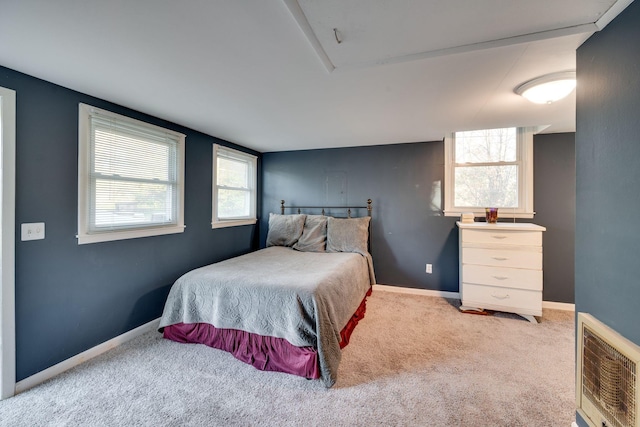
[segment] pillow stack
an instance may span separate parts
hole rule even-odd
[[[306,215],[302,214],[284,215],[270,213],[269,220],[269,228],[267,237],[266,246],[282,246],[291,247],[296,250],[306,252],[352,252],[364,254],[368,252],[368,245],[370,217],[350,218],[337,218],[320,215]]]

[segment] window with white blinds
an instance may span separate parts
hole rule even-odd
[[[79,244],[183,232],[184,135],[143,122],[80,103],[79,114]]]
[[[215,144],[214,143],[213,156],[213,213],[212,224],[213,228],[250,224],[254,224],[256,220],[256,208],[257,158],[252,155]]]

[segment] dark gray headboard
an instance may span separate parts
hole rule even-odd
[[[327,210],[331,210],[346,211],[347,218],[351,218],[352,210],[361,209],[367,209],[367,215],[371,217],[372,209],[372,200],[368,198],[366,206],[285,206],[285,201],[281,199],[281,214],[285,214],[285,209],[294,209],[298,214],[303,213],[303,209],[314,210],[321,210],[321,214],[324,215]]]

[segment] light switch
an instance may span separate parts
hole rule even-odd
[[[21,240],[23,241],[36,240],[45,239],[45,225],[44,221],[39,223],[23,223],[21,226]]]

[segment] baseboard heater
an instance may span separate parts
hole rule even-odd
[[[640,360],[640,347],[627,339],[592,316],[585,313],[578,313],[578,320],[576,358],[578,365],[576,371],[576,400],[577,410],[581,417],[592,426],[603,427],[640,427],[639,401],[640,397],[637,376]]]

